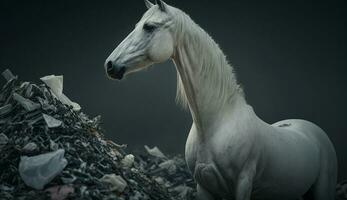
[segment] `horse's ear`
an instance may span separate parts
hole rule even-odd
[[[149,9],[154,5],[148,0],[144,0],[145,4],[148,9]]]
[[[168,6],[164,1],[160,0],[156,0],[156,4],[159,6],[160,10],[162,10],[164,13],[167,9],[167,5]]]

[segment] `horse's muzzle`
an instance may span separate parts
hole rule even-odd
[[[106,67],[106,72],[107,74],[110,78],[115,79],[121,80],[123,77],[126,70],[125,66],[115,66],[112,61],[108,61],[106,64],[105,69]]]

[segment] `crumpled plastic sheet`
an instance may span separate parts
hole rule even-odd
[[[62,122],[63,121],[58,120],[51,116],[43,113],[43,117],[46,123],[49,128],[55,128],[61,126]]]
[[[126,187],[127,187],[127,183],[121,176],[114,174],[105,174],[100,180],[101,182],[108,183],[111,185],[111,189],[112,191],[123,192]]]
[[[150,155],[160,158],[166,158],[166,157],[160,150],[157,146],[156,146],[152,148],[150,148],[146,145],[144,146],[146,150]]]
[[[68,97],[63,94],[63,76],[62,76],[48,75],[50,76],[45,76],[39,79],[42,81],[50,88],[52,92],[55,96],[58,99],[63,103],[69,105],[71,105],[75,111],[77,111],[81,110],[81,108],[79,104],[70,100]]]
[[[129,168],[133,166],[135,159],[134,155],[130,154],[127,155],[123,158],[121,162],[123,166],[124,167]]]
[[[59,149],[56,151],[52,152],[30,157],[26,156],[22,156],[19,165],[19,172],[21,177],[25,183],[27,185],[31,187],[39,190],[44,188],[44,186],[57,176],[67,165],[67,161],[64,157],[65,149]]]

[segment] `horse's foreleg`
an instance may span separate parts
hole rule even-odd
[[[219,198],[214,197],[211,193],[198,184],[197,185],[197,200],[216,200]]]
[[[253,178],[255,174],[256,165],[252,163],[248,164],[250,165],[246,165],[245,169],[243,169],[239,175],[236,187],[235,195],[235,199],[238,200],[250,200],[251,198],[252,188],[253,182]]]

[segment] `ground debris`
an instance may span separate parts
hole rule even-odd
[[[143,200],[147,199],[154,200],[164,200],[193,199],[195,195],[195,184],[182,157],[172,157],[166,156],[157,148],[151,149],[147,147],[141,154],[129,154],[125,152],[126,145],[119,145],[112,141],[105,139],[100,123],[100,116],[91,119],[81,111],[79,105],[69,100],[62,92],[62,76],[50,76],[42,78],[45,84],[36,84],[28,82],[22,82],[8,70],[2,73],[7,82],[2,88],[0,94],[0,199],[26,199],[30,200],[53,199],[96,199]],[[30,162],[33,158],[36,162]]]

